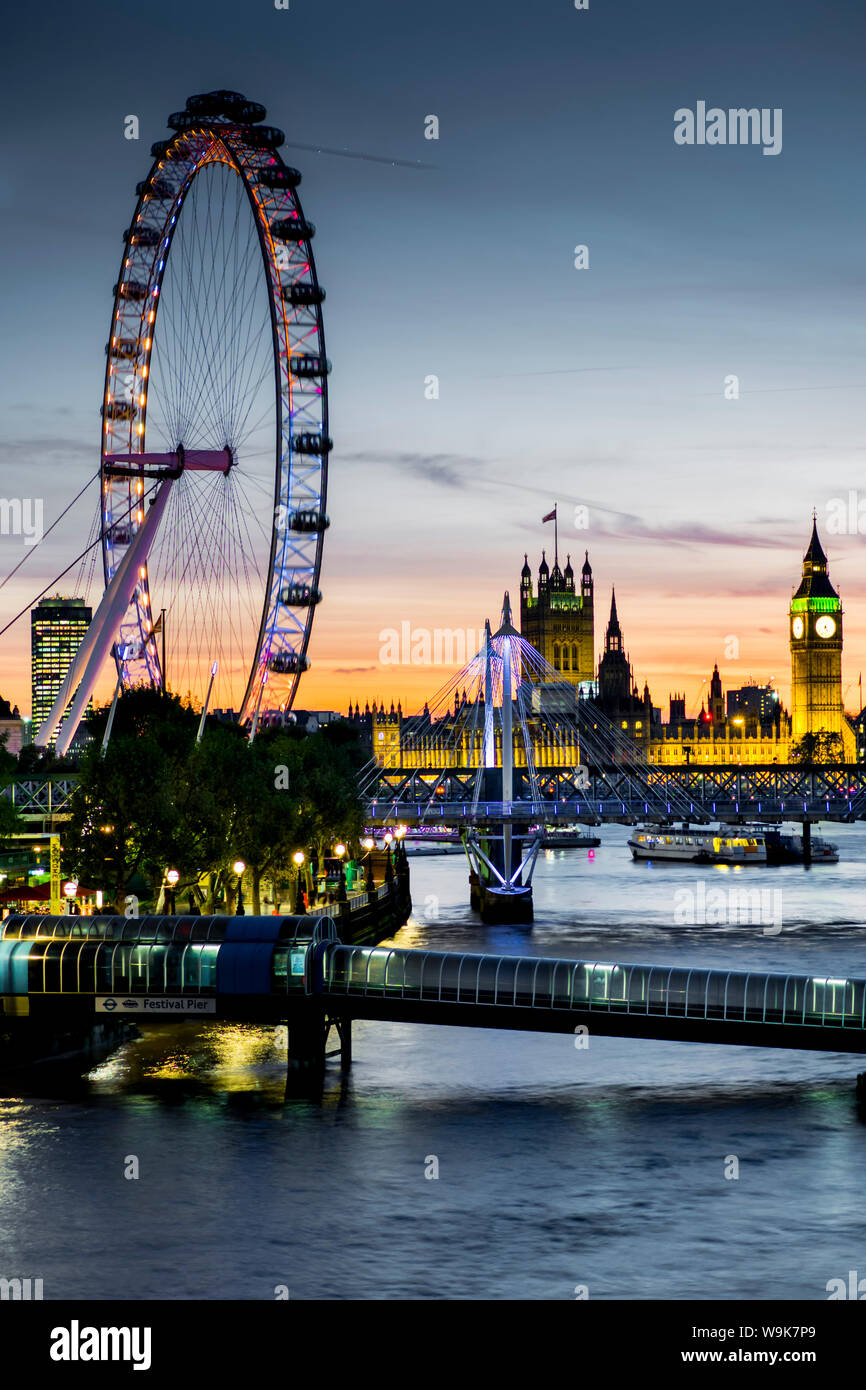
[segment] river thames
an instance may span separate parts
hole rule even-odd
[[[591,1299],[827,1299],[827,1281],[866,1271],[866,1223],[862,1192],[866,1129],[857,1119],[853,1079],[864,1064],[856,1056],[596,1037],[580,1048],[571,1036],[356,1022],[353,1067],[346,1078],[330,1070],[322,1103],[285,1099],[285,1050],[270,1030],[188,1023],[149,1031],[81,1075],[81,1064],[54,1064],[2,1079],[1,1275],[43,1279],[45,1299],[271,1299],[282,1285],[293,1299],[573,1299],[585,1289]],[[823,827],[843,851],[839,865],[731,870],[631,863],[624,827],[608,826],[598,850],[545,851],[536,869],[533,927],[484,927],[469,912],[466,862],[461,854],[412,858],[413,919],[394,940],[413,947],[787,971],[834,977],[866,975],[866,829]],[[730,885],[764,889],[762,914],[753,921],[684,922],[689,902],[727,902]]]

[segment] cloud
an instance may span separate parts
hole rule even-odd
[[[0,464],[13,464],[23,461],[27,462],[49,455],[59,455],[63,457],[88,458],[94,460],[94,467],[98,465],[100,456],[98,439],[85,442],[58,436],[35,436],[30,439],[0,440]]]
[[[455,454],[427,454],[409,451],[362,451],[341,452],[341,461],[385,465],[405,474],[415,475],[436,485],[462,490],[478,482],[478,470],[486,465],[486,461],[474,456]]]
[[[352,674],[367,673],[379,669],[374,665],[347,668],[333,668],[333,674]]]
[[[589,544],[598,536],[688,546],[696,545],[785,550],[797,549],[802,539],[802,535],[772,535],[768,528],[751,534],[743,528],[727,531],[691,520],[674,523],[651,524],[632,514],[618,511],[590,499],[565,496],[560,491],[558,495],[560,538],[572,539],[571,508],[577,504],[588,509],[590,528],[577,530],[578,538],[586,537]],[[530,493],[546,504],[545,510],[549,510],[549,501],[553,494],[550,489],[502,482],[496,485],[516,488]],[[517,528],[522,531],[537,533],[539,518],[529,517]]]
[[[612,537],[688,546],[693,545],[787,550],[796,549],[797,542],[785,537],[772,536],[766,532],[753,536],[743,530],[725,531],[692,520],[672,525],[652,526],[635,517],[623,514],[621,520],[610,524],[605,523],[597,524],[594,529]]]

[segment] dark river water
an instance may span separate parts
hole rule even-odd
[[[573,1299],[578,1285],[596,1299],[826,1299],[828,1280],[866,1271],[866,1127],[858,1121],[852,1088],[860,1063],[855,1056],[595,1037],[581,1050],[570,1036],[371,1023],[355,1024],[353,1068],[347,1078],[330,1071],[322,1103],[285,1099],[285,1059],[271,1030],[187,1024],[149,1031],[82,1075],[81,1064],[43,1066],[0,1082],[0,1276],[43,1278],[45,1299],[170,1298],[271,1299],[280,1285],[295,1299]],[[600,849],[546,852],[535,871],[536,920],[532,928],[484,928],[469,914],[466,863],[461,854],[412,860],[414,917],[396,940],[408,946],[807,972],[823,976],[866,975],[866,830],[835,826],[827,833],[843,848],[840,865],[728,871],[631,863],[621,827],[604,827]],[[731,922],[730,885],[763,889],[755,920]]]

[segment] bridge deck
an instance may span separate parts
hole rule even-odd
[[[344,998],[353,1016],[570,1033],[580,1024],[597,1033],[853,1052],[866,1052],[866,980],[648,965],[591,962],[546,958],[424,952],[385,948],[358,948],[330,945],[323,957],[322,992],[328,1000]]]
[[[93,1009],[109,995],[120,1009],[142,999],[210,1001],[213,1018],[285,1020],[317,1008],[333,1016],[569,1033],[582,1026],[596,1033],[866,1053],[866,979],[637,964],[344,945],[337,940],[334,922],[321,918],[152,917],[143,919],[18,916],[0,922],[0,1007],[5,1013],[44,1018]]]
[[[513,803],[475,802],[476,771],[468,766],[433,769],[379,769],[364,787],[367,824],[459,823],[486,817],[558,820],[620,820],[695,817],[767,820],[827,819],[854,820],[866,816],[866,764],[830,764],[824,765],[758,764],[748,762],[719,765],[695,763],[690,766],[624,765],[580,769],[539,766],[532,784],[524,769],[515,769]]]

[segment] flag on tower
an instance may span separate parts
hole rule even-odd
[[[542,518],[542,524],[553,520],[555,528],[555,568],[558,568],[558,525],[557,510],[558,504],[555,504],[552,511]]]

